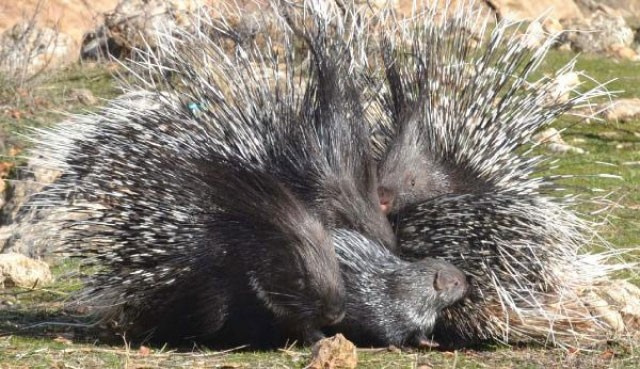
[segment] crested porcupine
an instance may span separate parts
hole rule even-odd
[[[185,154],[192,154],[206,164],[207,157],[198,157],[198,153],[203,146],[223,156],[225,160],[237,160],[248,169],[271,174],[286,186],[319,216],[326,226],[352,228],[364,235],[355,237],[382,239],[388,238],[378,230],[369,228],[373,224],[379,224],[378,220],[359,216],[357,211],[362,202],[345,202],[353,208],[348,211],[331,213],[332,207],[326,207],[328,196],[340,204],[354,195],[369,199],[373,207],[378,207],[378,201],[370,195],[371,174],[365,172],[366,185],[348,183],[346,188],[350,190],[343,192],[343,187],[333,186],[335,190],[322,192],[331,187],[331,181],[346,168],[346,173],[352,175],[355,171],[368,170],[366,166],[351,168],[345,164],[332,162],[339,151],[335,149],[344,143],[323,147],[332,155],[325,155],[322,146],[325,137],[329,143],[351,135],[322,136],[320,117],[334,123],[326,126],[350,132],[351,128],[342,128],[341,123],[359,124],[359,97],[352,94],[357,91],[349,84],[340,87],[351,69],[350,61],[314,51],[314,58],[326,58],[329,68],[323,70],[324,66],[316,59],[312,63],[310,87],[301,88],[297,81],[299,69],[294,68],[291,55],[293,48],[285,48],[284,67],[273,61],[271,52],[240,48],[234,57],[225,53],[209,39],[209,34],[203,32],[192,35],[187,34],[166,38],[164,45],[154,53],[146,54],[149,60],[140,62],[141,69],[149,73],[153,78],[143,77],[141,87],[159,92],[154,96],[161,106],[153,109],[136,111],[129,106],[113,109],[90,119],[89,128],[73,125],[70,130],[80,129],[84,132],[73,132],[61,141],[50,143],[52,150],[68,151],[67,146],[74,148],[79,141],[85,142],[86,152],[76,152],[59,158],[68,171],[80,173],[82,177],[80,183],[93,181],[103,187],[104,193],[97,197],[90,194],[72,195],[67,197],[77,209],[91,214],[94,219],[77,221],[65,220],[65,225],[75,225],[64,232],[65,241],[78,246],[77,251],[84,256],[89,256],[89,250],[80,246],[82,242],[93,241],[103,248],[103,261],[108,267],[120,263],[123,273],[138,272],[130,276],[132,288],[159,278],[159,283],[166,281],[173,269],[164,264],[153,264],[150,269],[129,269],[129,260],[125,256],[130,256],[135,264],[140,259],[145,259],[151,263],[158,261],[166,262],[167,257],[175,257],[176,253],[170,251],[165,257],[154,260],[155,255],[145,252],[139,253],[133,242],[140,240],[152,250],[166,250],[165,246],[176,240],[171,237],[178,234],[183,242],[193,242],[194,238],[191,221],[184,224],[162,217],[159,223],[151,223],[142,213],[160,209],[165,214],[172,214],[171,204],[184,200],[178,193],[184,178],[178,167],[184,162],[177,160]],[[542,196],[518,201],[520,195],[528,195],[521,190],[528,187],[521,184],[498,181],[514,191],[496,191],[492,188],[479,194],[497,192],[495,198],[462,199],[463,203],[455,202],[457,194],[447,197],[451,187],[446,187],[442,198],[421,198],[419,202],[403,205],[415,207],[413,211],[393,211],[395,224],[399,228],[405,245],[413,245],[412,240],[418,240],[415,255],[421,257],[436,254],[430,249],[431,241],[443,240],[437,252],[480,278],[474,285],[474,294],[481,296],[461,308],[446,309],[443,327],[450,327],[453,341],[460,342],[460,338],[483,339],[512,339],[514,333],[538,338],[557,333],[571,333],[568,329],[562,332],[551,323],[554,319],[569,316],[565,311],[552,312],[548,309],[545,300],[535,290],[524,287],[532,296],[524,301],[524,305],[506,307],[500,303],[506,298],[508,302],[514,301],[509,288],[514,283],[519,283],[517,276],[523,264],[528,266],[533,259],[519,258],[520,254],[514,254],[515,247],[510,249],[495,241],[501,234],[518,239],[524,232],[528,232],[522,241],[523,247],[532,250],[523,254],[527,256],[535,255],[545,245],[556,251],[542,253],[537,264],[543,272],[544,277],[537,280],[548,284],[544,296],[557,300],[568,295],[573,298],[572,288],[582,282],[581,277],[591,284],[595,278],[592,274],[580,275],[580,270],[591,271],[589,261],[577,255],[577,249],[586,242],[587,234],[580,227],[581,223],[561,206]],[[408,84],[409,92],[405,94],[408,103],[402,102],[410,107],[397,110],[404,112],[416,111],[416,117],[425,116],[424,121],[436,127],[428,142],[438,146],[432,154],[435,158],[429,158],[437,166],[442,165],[441,159],[446,158],[455,169],[463,168],[461,176],[453,176],[456,182],[467,181],[464,163],[480,171],[474,173],[469,178],[481,177],[487,173],[491,176],[495,167],[507,168],[513,164],[517,169],[519,161],[504,153],[514,149],[519,141],[510,146],[497,146],[496,152],[490,151],[492,139],[500,142],[506,140],[499,132],[524,139],[529,134],[520,127],[498,126],[499,116],[504,113],[503,107],[517,106],[516,102],[533,101],[531,108],[542,102],[545,90],[538,85],[532,92],[522,91],[522,96],[510,90],[508,82],[513,76],[506,73],[514,54],[506,49],[505,54],[501,54],[501,37],[505,35],[505,28],[497,28],[497,39],[493,41],[493,59],[490,51],[483,59],[484,49],[474,47],[462,42],[464,32],[458,27],[479,18],[460,18],[441,28],[432,12],[411,21],[415,32],[426,40],[436,40],[430,47],[418,47],[418,51],[426,51],[429,57],[417,64],[415,59],[404,60],[396,55],[402,49],[391,44],[386,45],[390,50],[386,59],[388,68],[394,65],[406,66],[410,72],[403,82]],[[531,210],[526,206],[539,206],[548,213],[557,208],[558,212],[545,224],[555,228],[562,239],[569,241],[565,246],[544,234],[538,234],[527,224],[537,224],[525,216],[504,217],[509,221],[524,221],[523,231],[506,232],[504,227],[494,229],[493,225],[500,222],[501,213],[483,215],[481,204],[490,208],[483,200],[495,200],[502,204],[514,200],[513,212]],[[163,189],[166,184],[164,203],[148,203],[143,197],[139,204],[111,218],[107,217],[109,206],[121,204],[139,195],[148,185],[152,190]],[[397,328],[396,332],[373,329],[366,334],[371,335],[367,339],[383,342],[408,342],[423,339],[401,325],[384,327]],[[90,224],[113,227],[123,235],[141,232],[119,243],[109,239],[100,237],[100,230],[88,229],[81,232],[76,227]],[[419,222],[431,222],[433,215],[428,212],[431,207],[438,209],[436,201],[451,201],[440,208],[454,220],[454,228],[463,232],[448,235],[450,228],[448,223],[440,229],[439,220],[426,224]],[[373,316],[385,318],[385,314],[412,313],[411,309],[405,310],[384,309],[384,303],[379,302],[365,306],[357,319],[369,319]],[[112,169],[108,165],[111,152],[119,152],[132,155],[131,166],[123,164]],[[156,156],[163,148],[171,151],[176,160],[167,163],[172,170],[160,174],[161,163]],[[356,287],[362,302],[366,303],[391,292],[381,287],[380,291],[372,290],[368,301],[365,288]],[[427,79],[414,85],[420,93],[412,92],[411,71],[414,66],[420,71],[424,69]],[[465,233],[465,222],[474,222],[474,215],[483,220],[491,216],[498,220],[493,222],[489,218],[483,227]],[[399,277],[397,287],[419,282],[421,277],[412,280],[411,273],[397,275],[391,272],[390,277]],[[344,44],[337,43],[339,51],[354,51],[361,47],[355,43],[348,43],[350,37],[348,32],[339,36],[347,39]],[[377,265],[367,260],[358,258],[349,261],[365,263],[363,267],[354,269],[359,273],[366,268],[385,270],[385,265]],[[48,191],[51,195],[70,192],[73,185],[65,185],[64,180]],[[144,166],[158,166],[153,176],[130,177]],[[468,95],[458,95],[458,88],[473,90],[476,83],[476,92],[487,99],[473,99]],[[420,333],[428,334],[432,312],[439,310],[435,308],[423,314],[426,321]],[[403,125],[400,116],[392,106],[387,117],[395,124]],[[328,71],[337,75],[330,78],[327,85],[317,82],[318,76]],[[467,47],[461,55],[480,62],[473,64],[465,60],[457,60],[460,45]],[[422,244],[418,238],[428,226],[435,231]],[[492,262],[504,268],[482,268],[486,264],[483,258],[493,255]],[[175,259],[187,268],[193,260],[190,254]],[[401,163],[418,164],[412,156],[404,154],[399,156]],[[556,110],[544,108],[536,113],[538,118],[555,114]],[[364,164],[357,154],[342,154],[348,159],[338,158]],[[47,198],[45,205],[59,206],[62,211],[67,202],[61,203]],[[404,264],[394,260],[393,264],[412,271],[416,264]],[[476,155],[465,145],[475,145],[486,151]],[[108,280],[101,291],[96,291],[96,297],[114,287]],[[131,138],[137,137],[144,145],[132,149]],[[474,72],[467,78],[461,73],[467,64]],[[526,73],[516,79],[518,88],[527,85],[522,77],[527,77]],[[310,16],[321,23],[327,20],[313,11]],[[504,270],[513,272],[516,278],[502,279]],[[185,310],[175,310],[189,314],[197,311],[186,305],[181,305]],[[506,110],[510,112],[503,121],[508,122],[519,109]],[[538,315],[543,323],[537,321],[532,327],[525,324]],[[389,186],[385,180],[389,175],[381,169],[383,187]],[[479,213],[467,209],[473,209],[474,203],[468,204],[467,200],[477,201]],[[475,241],[490,244],[483,248],[474,249]],[[541,60],[543,52],[534,53],[534,64]],[[163,237],[155,237],[159,224],[167,228],[160,228]],[[367,276],[359,282],[353,286],[366,286]],[[203,132],[209,133],[204,143],[198,134]],[[209,279],[211,289],[217,288],[215,279]],[[507,288],[501,289],[495,286],[503,280]],[[387,81],[394,83],[392,67]],[[499,301],[498,305],[487,306],[486,301]],[[464,238],[463,246],[457,249],[459,237]],[[501,96],[511,96],[511,100],[500,101]],[[455,221],[455,215],[470,215]],[[549,275],[560,277],[560,281],[549,279]],[[111,170],[122,177],[110,177]],[[526,308],[530,308],[531,314],[521,314]],[[283,30],[287,37],[293,37],[293,33]],[[482,130],[488,130],[486,138],[482,138]],[[331,109],[337,109],[336,116],[331,116]],[[545,242],[534,242],[539,235]],[[444,332],[440,338],[446,340],[448,332]],[[483,295],[497,297],[493,299],[484,299]],[[336,95],[321,96],[325,91]],[[418,150],[407,144],[408,151]],[[397,87],[391,86],[391,90],[398,94]],[[186,278],[187,285],[196,279]],[[83,204],[87,200],[93,202],[91,206]],[[532,120],[534,126],[540,124],[538,120]],[[391,162],[390,155],[382,163]],[[160,75],[159,85],[153,84]],[[318,43],[320,49],[327,46],[322,43]],[[160,244],[150,244],[160,238]],[[402,301],[404,296],[392,296]],[[523,100],[516,100],[514,96],[521,96]],[[536,180],[522,182],[536,184]],[[519,179],[517,174],[508,178]],[[417,296],[412,294],[406,298],[411,299]],[[354,110],[356,118],[349,116]],[[173,134],[164,135],[166,129]],[[524,163],[523,168],[534,164]],[[525,171],[524,177],[528,178],[529,172]],[[138,188],[136,182],[145,184]],[[604,266],[600,273],[607,273]],[[117,274],[110,274],[119,281]],[[425,296],[429,296],[430,290],[426,290]],[[505,194],[504,200],[497,196]],[[490,104],[497,100],[496,107]],[[543,260],[550,255],[552,260]],[[514,243],[507,238],[506,243]],[[477,272],[487,270],[487,274]],[[524,52],[520,57],[527,58]],[[125,214],[126,218],[116,217]],[[503,174],[510,172],[505,168]],[[516,47],[516,51],[525,49]],[[473,187],[467,185],[466,190]]]
[[[74,138],[64,161],[66,167],[62,177],[37,198],[36,203],[51,207],[57,212],[87,213],[81,220],[63,220],[62,251],[86,259],[100,268],[77,299],[78,303],[89,306],[102,321],[111,323],[134,338],[154,335],[155,339],[176,342],[185,339],[213,340],[226,323],[248,318],[238,315],[239,307],[260,305],[273,320],[303,339],[312,340],[318,337],[320,327],[340,319],[344,304],[344,292],[330,235],[319,220],[276,178],[266,172],[220,154],[214,146],[204,123],[187,120],[163,110],[134,110],[127,106],[125,119],[112,119],[107,114],[96,117],[91,128],[93,132]],[[64,132],[54,131],[42,138],[53,151],[62,143],[57,137],[70,138]],[[252,332],[234,332],[241,340],[250,340]],[[257,321],[251,330],[258,330],[261,322]],[[63,129],[89,128],[72,125]]]
[[[575,91],[558,91],[553,77],[531,80],[555,38],[549,36],[540,47],[530,47],[514,23],[502,22],[489,26],[486,16],[474,10],[471,3],[462,2],[455,6],[433,7],[405,21],[391,22],[379,33],[386,91],[381,96],[384,113],[379,119],[382,155],[379,166],[381,209],[387,212],[397,232],[399,252],[404,258],[442,257],[473,277],[471,292],[465,304],[446,310],[436,332],[436,340],[453,345],[488,340],[514,342],[531,340],[544,343],[575,344],[578,337],[605,333],[602,322],[591,316],[578,295],[582,286],[590,286],[620,266],[606,264],[607,253],[589,255],[584,248],[598,239],[588,225],[570,210],[571,197],[557,198],[549,195],[555,187],[553,178],[541,177],[543,157],[530,155],[528,148],[533,133],[570,109],[588,103],[591,98],[607,94],[600,86],[582,93]],[[574,69],[572,61],[555,74],[559,76]],[[567,100],[559,98],[565,92],[572,92]],[[477,32],[477,39],[470,38],[470,32]]]
[[[331,239],[318,216],[299,199],[293,186],[282,181],[274,156],[285,130],[312,141],[314,131],[301,122],[311,101],[302,102],[303,89],[292,74],[276,78],[276,88],[265,83],[261,73],[289,72],[290,60],[282,67],[273,55],[227,54],[208,36],[212,20],[203,14],[200,32],[166,36],[159,50],[139,53],[146,58],[131,71],[138,72],[146,65],[146,74],[138,84],[151,92],[140,92],[141,99],[153,101],[138,108],[122,99],[95,115],[81,117],[43,133],[35,153],[43,157],[44,166],[61,169],[62,177],[33,199],[27,206],[43,206],[51,212],[48,225],[62,229],[55,241],[63,251],[100,267],[76,300],[89,308],[101,321],[111,323],[134,339],[149,335],[159,340],[178,341],[185,339],[214,339],[229,326],[238,339],[252,341],[251,330],[259,330],[259,325],[280,325],[291,337],[312,341],[320,337],[319,327],[340,320],[343,309],[343,288]],[[244,319],[253,323],[244,336],[235,329]],[[81,213],[80,219],[67,216],[57,222],[56,214]],[[305,158],[276,156],[283,161],[304,161]],[[180,52],[180,59],[167,57],[173,52]],[[303,144],[291,141],[282,144]]]

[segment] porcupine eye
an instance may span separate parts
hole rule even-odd
[[[295,287],[298,291],[303,291],[306,287],[305,279],[303,278],[296,278],[294,283]]]
[[[412,187],[414,187],[416,182],[416,177],[411,173],[407,173],[405,177],[405,183],[407,183]]]

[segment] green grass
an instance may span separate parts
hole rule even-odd
[[[105,66],[83,66],[79,64],[67,67],[48,76],[36,85],[30,84],[18,86],[8,83],[0,83],[0,105],[6,109],[4,113],[0,109],[0,130],[9,133],[9,140],[12,146],[22,147],[26,144],[23,136],[29,133],[31,128],[47,126],[64,119],[65,113],[80,113],[85,110],[92,110],[96,107],[85,106],[70,97],[70,91],[81,88],[90,90],[97,98],[108,99],[117,96],[119,90],[115,86],[113,76]],[[0,159],[13,159],[6,156],[7,152],[0,152]],[[5,144],[5,151],[9,151],[10,145]],[[99,100],[98,105],[102,104]]]
[[[115,368],[120,367],[143,368],[169,367],[222,368],[303,368],[308,361],[309,350],[299,348],[268,352],[240,352],[218,353],[195,347],[192,353],[175,353],[156,347],[150,355],[137,348],[127,348],[123,340],[117,339],[108,345],[97,333],[76,328],[47,325],[33,325],[47,321],[76,322],[75,318],[62,312],[62,302],[78,285],[76,278],[59,278],[58,282],[44,290],[28,291],[17,289],[0,290],[0,368]],[[586,199],[607,194],[606,221],[601,228],[602,235],[616,247],[637,248],[640,243],[640,160],[640,120],[626,123],[602,122],[578,122],[573,118],[564,118],[553,125],[566,130],[561,134],[566,142],[587,150],[586,154],[556,154],[543,150],[550,158],[559,160],[558,166],[548,173],[581,175],[563,182],[572,192],[580,194]],[[635,368],[640,358],[640,352],[632,340],[587,353],[569,353],[561,350],[536,347],[498,347],[450,352],[429,352],[388,350],[360,350],[359,355],[361,368],[514,368],[593,367]],[[11,107],[23,112],[18,119],[6,114],[0,114],[0,126],[10,133],[12,142],[20,146],[25,144],[19,135],[28,132],[29,127],[45,126],[62,119],[61,111],[78,112],[88,108],[65,98],[70,88],[89,88],[97,97],[110,98],[118,94],[110,74],[104,67],[74,66],[53,75],[44,83],[20,98],[19,91],[0,90],[3,101],[11,101]],[[616,79],[607,86],[611,90],[621,90],[619,97],[640,97],[640,64],[590,56],[580,56],[576,68],[585,71],[597,80],[603,82]],[[552,71],[573,58],[574,54],[552,51],[542,68],[542,72]],[[55,266],[54,274],[60,276],[76,269],[76,263],[66,263]],[[578,208],[594,220],[602,219],[604,214],[590,214],[597,207],[585,205]],[[621,175],[622,181],[590,175],[598,173]]]
[[[640,244],[640,181],[640,120],[622,123],[593,120],[586,122],[568,117],[554,123],[554,127],[565,130],[561,135],[567,143],[586,149],[587,154],[559,154],[547,153],[552,158],[559,159],[558,167],[553,170],[553,174],[570,174],[582,176],[563,182],[570,187],[571,192],[579,194],[586,198],[605,195],[609,202],[610,210],[592,219],[601,220],[606,214],[605,224],[601,229],[601,234],[616,247],[627,248],[638,248]],[[611,58],[583,55],[577,59],[576,70],[584,71],[598,82],[607,83],[607,90],[614,92],[615,97],[624,98],[640,97],[640,63],[620,61]],[[552,70],[573,58],[574,54],[563,52],[551,52],[542,68]],[[601,173],[617,175],[623,178],[619,180],[594,176]],[[596,210],[592,205],[577,208],[586,212]]]

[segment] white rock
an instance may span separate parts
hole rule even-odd
[[[15,253],[9,253],[5,254],[0,254],[0,286],[8,287],[17,286],[27,288],[40,287],[53,281],[53,277],[48,266],[45,262],[31,259],[21,254]]]

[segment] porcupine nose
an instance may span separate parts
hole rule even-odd
[[[434,288],[438,291],[456,291],[463,295],[467,293],[469,287],[469,283],[467,278],[465,274],[454,266],[450,266],[442,269],[436,272],[434,279]]]
[[[326,306],[323,312],[324,324],[322,325],[329,326],[334,325],[342,321],[345,316],[345,309],[343,305],[330,305]]]
[[[393,204],[393,198],[392,191],[385,187],[381,186],[378,188],[378,192],[380,207],[381,210],[384,214],[388,214],[391,210],[391,208]]]

